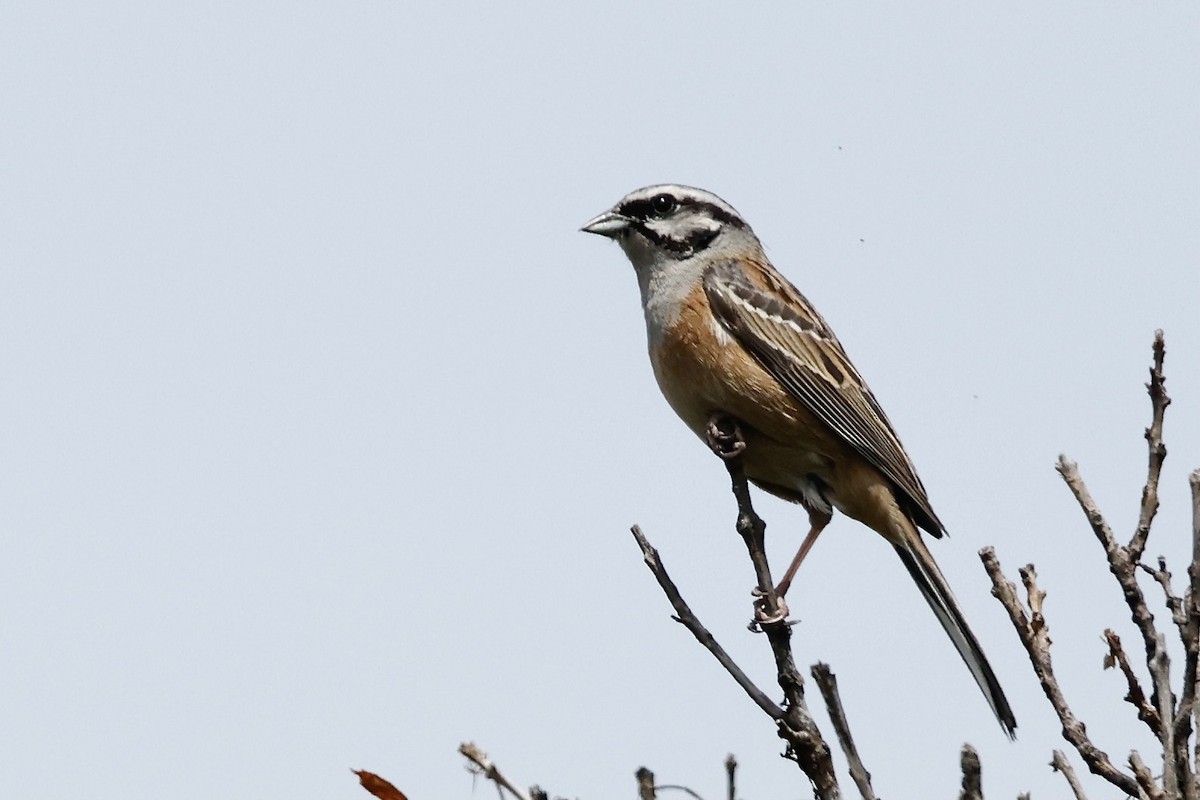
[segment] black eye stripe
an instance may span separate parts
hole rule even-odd
[[[690,208],[703,211],[715,220],[740,229],[745,229],[748,225],[738,216],[730,213],[721,207],[705,201],[686,197],[674,198],[678,208]],[[635,219],[645,221],[653,218],[659,215],[654,206],[654,200],[664,195],[657,195],[652,198],[638,199],[629,201],[623,204],[618,210],[622,215]]]
[[[650,199],[642,200],[640,199],[624,203],[619,210],[622,215],[643,221],[652,218],[655,214]]]

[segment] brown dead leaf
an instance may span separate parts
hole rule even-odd
[[[407,800],[406,796],[392,784],[376,774],[363,770],[352,770],[359,778],[361,785],[370,793],[381,800]]]

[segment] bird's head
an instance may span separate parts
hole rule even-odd
[[[692,187],[673,184],[660,184],[642,188],[628,194],[612,208],[587,222],[580,230],[612,238],[618,242],[639,272],[649,269],[669,267],[671,263],[688,260],[701,255],[744,255],[748,248],[760,250],[759,242],[748,224],[734,208],[713,193]]]

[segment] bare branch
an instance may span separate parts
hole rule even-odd
[[[852,737],[838,690],[837,679],[827,663],[818,662],[811,667],[811,674],[820,690],[840,744],[847,759],[851,778],[858,789],[863,800],[876,800],[871,781],[871,776],[862,762]]]
[[[496,766],[484,751],[479,748],[473,743],[462,743],[458,749],[460,754],[467,758],[473,766],[468,767],[473,773],[482,775],[496,784],[501,793],[506,790],[519,800],[531,800],[529,793],[519,788],[508,779]]]
[[[1194,730],[1200,731],[1200,705],[1197,701],[1197,683],[1200,678],[1200,575],[1200,470],[1195,470],[1189,476],[1192,504],[1192,531],[1193,557],[1188,571],[1190,580],[1184,603],[1186,622],[1180,635],[1185,649],[1185,659],[1182,692],[1174,723],[1177,758],[1182,765],[1187,765],[1187,741]],[[1195,784],[1195,776],[1181,775],[1181,784],[1186,798],[1193,800],[1200,794]],[[1194,746],[1194,760],[1200,763],[1200,735]]]
[[[1142,494],[1138,524],[1128,546],[1121,546],[1090,495],[1076,464],[1061,456],[1057,468],[1085,514],[1092,529],[1103,548],[1111,572],[1121,589],[1133,622],[1142,638],[1150,680],[1149,700],[1138,682],[1115,632],[1105,631],[1109,647],[1108,666],[1115,664],[1123,671],[1129,690],[1125,699],[1138,708],[1138,715],[1156,735],[1163,748],[1163,787],[1153,789],[1168,796],[1199,800],[1188,742],[1200,721],[1196,715],[1197,652],[1200,647],[1200,614],[1195,621],[1195,598],[1200,598],[1200,532],[1194,536],[1193,563],[1189,571],[1190,583],[1186,599],[1174,594],[1165,561],[1160,556],[1156,570],[1140,562],[1159,506],[1158,486],[1167,451],[1162,436],[1164,413],[1171,401],[1165,390],[1165,347],[1162,331],[1156,331],[1148,392],[1152,405],[1152,420],[1145,432],[1148,449],[1147,477]],[[1166,604],[1185,648],[1184,689],[1178,705],[1170,681],[1170,660],[1163,633],[1157,629],[1136,576],[1138,568],[1150,575],[1162,588]],[[1129,761],[1144,796],[1152,796],[1153,779],[1135,751]],[[1196,742],[1195,758],[1200,761],[1200,741]]]
[[[1145,598],[1136,577],[1135,562],[1129,549],[1117,544],[1108,525],[1093,501],[1075,463],[1060,456],[1058,470],[1084,511],[1094,532],[1104,548],[1110,571],[1120,586],[1133,621],[1143,640],[1146,661],[1151,681],[1151,696],[1160,720],[1175,720],[1175,696],[1170,683],[1170,660],[1164,637],[1154,625],[1154,616],[1148,609]],[[1160,739],[1163,745],[1165,778],[1168,790],[1172,790],[1178,771],[1184,766],[1176,763],[1175,725],[1160,725]]]
[[[1171,401],[1165,390],[1165,377],[1163,371],[1165,348],[1162,330],[1156,330],[1153,348],[1153,364],[1150,370],[1150,381],[1146,386],[1152,402],[1152,422],[1145,432],[1149,452],[1147,478],[1143,491],[1138,525],[1128,547],[1130,559],[1135,563],[1140,560],[1145,548],[1151,525],[1159,506],[1157,490],[1162,468],[1167,452],[1162,436],[1163,421],[1166,409]]]
[[[1033,564],[1019,570],[1026,590],[1029,611],[1028,615],[1017,595],[1016,586],[1005,578],[993,548],[987,547],[980,551],[980,557],[993,584],[992,593],[1005,608],[1047,697],[1059,718],[1064,738],[1076,749],[1090,770],[1129,795],[1137,796],[1137,784],[1133,778],[1117,769],[1106,754],[1087,737],[1085,725],[1077,718],[1069,707],[1054,675],[1049,648],[1051,643],[1042,608],[1045,593],[1038,588]]]
[[[1086,796],[1075,772],[1073,768],[1063,752],[1057,749],[1053,751],[1053,756],[1050,765],[1054,771],[1061,773],[1067,781],[1071,789],[1076,800],[1087,800]]]
[[[970,744],[964,744],[961,751],[960,760],[962,775],[961,791],[958,800],[983,800],[982,787],[982,772],[981,763],[977,752]]]
[[[1130,665],[1118,635],[1110,629],[1105,629],[1104,636],[1109,648],[1109,654],[1105,664],[1106,668],[1117,665],[1125,677],[1128,689],[1125,700],[1135,707],[1139,720],[1145,722],[1158,739],[1162,739],[1162,721],[1157,711],[1148,701]]]
[[[1172,575],[1168,569],[1164,558],[1160,555],[1157,560],[1157,568],[1153,568],[1142,562],[1137,563],[1137,567],[1153,578],[1163,589],[1165,605],[1171,613],[1173,621],[1179,630],[1181,636],[1186,637],[1186,629],[1187,617],[1183,599],[1174,593],[1171,585]]]
[[[681,785],[666,784],[655,787],[657,791],[662,791],[669,790],[680,791],[697,800],[704,800],[701,796],[689,787]]]
[[[673,619],[685,626],[693,635],[717,660],[760,708],[775,720],[782,720],[786,713],[760,689],[741,669],[694,614],[667,573],[657,551],[648,541],[638,525],[634,525],[631,530],[643,554],[644,560],[669,600],[676,613]]]
[[[632,529],[646,562],[677,612],[677,617],[716,658],[760,707],[776,722],[778,735],[787,743],[784,756],[795,761],[810,781],[817,800],[840,800],[841,796],[829,747],[820,732],[805,703],[803,680],[795,664],[791,648],[791,628],[786,619],[786,608],[775,593],[764,547],[765,523],[753,510],[741,456],[746,446],[739,423],[728,415],[714,414],[708,424],[708,439],[710,446],[726,465],[739,510],[736,529],[743,538],[755,569],[761,614],[752,627],[765,633],[774,655],[778,682],[784,693],[784,708],[780,708],[758,689],[698,621],[667,574],[658,555],[637,526]]]
[[[779,734],[788,744],[786,756],[797,763],[812,782],[818,799],[836,800],[841,797],[828,748],[804,703],[802,682],[791,658],[790,643],[790,627],[785,623],[763,626],[772,645],[780,672],[779,683],[787,689],[792,686],[793,693],[787,695],[788,709],[782,709],[772,701],[749,679],[693,613],[666,572],[656,549],[652,546],[636,524],[631,530],[643,553],[644,560],[676,611],[675,619],[689,629],[695,637],[718,661],[760,708],[777,722]],[[776,648],[776,640],[781,631],[784,638],[785,658]],[[796,674],[793,680],[785,679],[785,667]]]
[[[759,620],[759,627],[766,636],[774,656],[778,681],[785,697],[785,717],[777,721],[778,735],[788,744],[784,756],[795,761],[812,783],[818,799],[841,797],[829,747],[811,715],[805,701],[803,679],[795,664],[791,646],[791,628],[786,619],[786,607],[776,595],[765,551],[765,522],[754,512],[741,454],[745,446],[740,427],[732,418],[718,414],[710,421],[709,430],[717,432],[724,441],[714,441],[714,452],[721,456],[729,474],[739,511],[736,526],[745,543],[757,577],[757,591],[767,620]]]
[[[1150,800],[1164,800],[1167,796],[1156,783],[1151,772],[1142,759],[1137,750],[1130,752],[1129,763],[1132,768],[1138,784],[1142,791],[1142,795]],[[1173,792],[1171,797],[1178,797]]]
[[[1066,483],[1087,517],[1089,523],[1107,554],[1117,550],[1119,546],[1111,529],[1096,505],[1081,477],[1076,463],[1067,459],[1065,455],[1060,455],[1056,468]]]
[[[736,773],[738,764],[736,759],[733,754],[729,754],[725,761],[725,765],[727,777],[727,800],[736,800]]]

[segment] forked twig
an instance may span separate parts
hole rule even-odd
[[[1045,594],[1038,590],[1032,565],[1020,571],[1028,594],[1028,615],[1016,596],[1015,587],[1003,577],[991,547],[981,552],[995,595],[1006,608],[1045,692],[1062,724],[1064,738],[1074,746],[1090,770],[1132,797],[1200,800],[1193,761],[1200,761],[1200,740],[1189,753],[1189,741],[1200,726],[1200,703],[1197,699],[1198,665],[1200,658],[1200,471],[1193,473],[1193,549],[1188,588],[1183,598],[1174,593],[1165,560],[1160,557],[1155,568],[1141,562],[1159,505],[1158,488],[1167,451],[1162,435],[1165,412],[1171,401],[1165,390],[1165,346],[1162,332],[1156,330],[1149,381],[1146,386],[1152,407],[1152,421],[1145,431],[1148,450],[1146,479],[1140,502],[1138,523],[1127,546],[1120,544],[1091,495],[1075,463],[1060,455],[1057,469],[1079,505],[1104,552],[1110,572],[1117,581],[1144,648],[1149,677],[1148,692],[1141,686],[1119,637],[1111,630],[1104,631],[1108,649],[1106,665],[1120,668],[1127,687],[1126,698],[1162,745],[1162,777],[1157,780],[1136,751],[1131,752],[1127,762],[1132,775],[1120,770],[1088,739],[1085,728],[1067,705],[1052,671],[1047,626],[1040,607]],[[1170,679],[1170,660],[1164,634],[1158,630],[1137,577],[1139,569],[1158,582],[1185,651],[1183,689],[1177,701]],[[1056,750],[1052,766],[1067,776],[1077,797],[1083,795],[1064,755]]]
[[[1106,660],[1106,666],[1115,666],[1119,668],[1126,680],[1128,692],[1125,698],[1137,711],[1138,719],[1146,723],[1157,738],[1161,738],[1162,721],[1155,707],[1149,703],[1130,665],[1118,635],[1112,629],[1106,629],[1104,633],[1105,640],[1109,648],[1109,654]]]
[[[675,619],[685,625],[757,704],[776,722],[778,734],[786,743],[785,757],[795,761],[812,784],[816,798],[820,800],[840,800],[841,795],[829,747],[819,730],[806,704],[802,677],[796,667],[791,648],[791,626],[784,618],[784,607],[775,593],[765,551],[765,522],[754,512],[741,456],[746,444],[736,420],[723,415],[715,415],[710,422],[710,444],[726,465],[738,507],[737,529],[744,541],[753,564],[764,614],[758,625],[770,644],[775,662],[778,682],[785,695],[782,708],[769,699],[732,660],[690,609],[667,574],[660,557],[637,525],[632,529],[645,561],[676,611]]]
[[[1019,570],[1025,587],[1029,610],[1028,615],[1018,596],[1015,585],[1005,578],[993,548],[987,547],[980,551],[980,557],[993,584],[992,593],[1004,606],[1028,656],[1045,694],[1062,724],[1062,735],[1078,752],[1089,769],[1129,795],[1137,797],[1138,787],[1135,779],[1116,768],[1106,753],[1098,748],[1086,734],[1086,728],[1070,708],[1053,672],[1048,627],[1041,607],[1046,594],[1036,586],[1036,572],[1031,564]]]
[[[639,526],[635,525],[630,529],[643,554],[644,561],[655,577],[675,611],[673,619],[686,627],[701,644],[708,650],[760,708],[775,720],[783,720],[785,711],[768,697],[745,673],[733,660],[689,607],[663,565],[658,552],[650,543]]]

